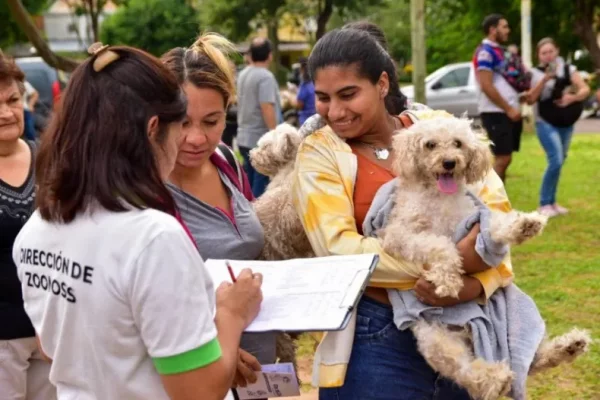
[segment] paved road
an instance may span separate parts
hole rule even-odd
[[[600,118],[588,118],[586,119],[582,119],[578,121],[575,127],[575,133],[600,133]]]
[[[583,118],[578,121],[575,126],[575,133],[600,133],[600,118]],[[526,132],[530,131],[535,128],[533,126],[529,127],[525,126],[525,130]],[[480,125],[480,120],[475,119],[475,125]]]

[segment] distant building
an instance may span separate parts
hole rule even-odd
[[[280,20],[278,32],[280,57],[281,65],[290,68],[293,64],[297,62],[300,57],[309,55],[312,47],[311,43],[316,27],[315,23],[312,19],[305,22],[303,27],[298,25],[298,18],[289,14],[285,14]],[[259,37],[267,37],[267,28],[259,28],[248,38]],[[237,50],[242,53],[246,53],[249,48],[249,40],[236,45]]]
[[[41,29],[45,32],[50,48],[54,51],[63,52],[73,52],[86,51],[92,41],[91,27],[89,20],[85,15],[81,16],[76,16],[73,11],[74,7],[81,3],[81,0],[56,0],[37,23]],[[108,0],[102,12],[99,17],[99,27],[106,17],[112,14],[116,11],[117,7],[111,0]]]

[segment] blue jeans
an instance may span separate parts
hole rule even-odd
[[[544,121],[537,121],[536,126],[537,136],[547,156],[548,165],[543,177],[540,195],[540,206],[556,204],[556,197],[557,187],[563,163],[566,159],[574,128],[572,127],[556,127]]]
[[[417,349],[415,337],[410,330],[399,331],[393,322],[393,313],[391,307],[364,296],[357,307],[357,322],[354,343],[344,385],[339,388],[321,388],[319,392],[319,400],[469,400],[470,397],[466,391],[450,381],[440,377],[427,363]]]
[[[251,149],[244,147],[239,147],[239,150],[244,160],[244,164],[243,167],[245,171],[247,176],[254,196],[258,197],[263,194],[269,182],[269,178],[268,177],[257,172],[252,166],[250,162],[250,158],[249,153]]]

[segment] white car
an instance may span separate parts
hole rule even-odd
[[[471,119],[479,116],[478,107],[478,101],[479,87],[476,82],[473,66],[472,62],[464,62],[446,65],[426,77],[425,81],[427,105],[431,108],[445,110],[457,116],[461,116],[466,112]],[[401,88],[402,93],[404,93],[410,101],[414,101],[414,87],[412,85]]]

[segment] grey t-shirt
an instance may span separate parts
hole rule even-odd
[[[219,171],[220,177],[230,195],[235,224],[223,211],[203,202],[180,188],[172,184],[167,184],[174,198],[183,220],[187,226],[198,248],[201,257],[205,260],[210,259],[254,260],[258,257],[264,245],[264,232],[251,204],[230,180],[226,175]],[[262,364],[273,363],[276,358],[275,339],[276,333],[263,333],[259,334],[244,334],[241,341],[241,347],[255,356]]]
[[[274,104],[276,116],[280,114],[281,105],[278,85],[274,76],[268,69],[261,67],[248,66],[240,72],[237,81],[238,123],[237,140],[238,146],[249,148],[254,148],[261,136],[265,134],[269,130],[263,118],[260,105],[263,103],[269,103]]]

